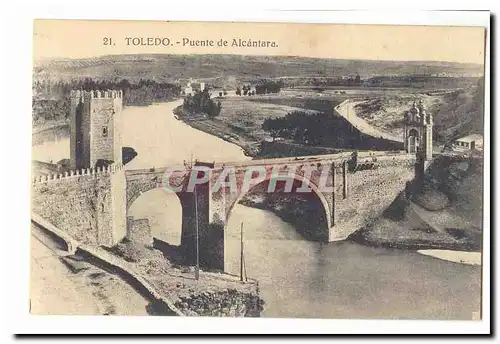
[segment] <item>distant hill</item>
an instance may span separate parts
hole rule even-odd
[[[446,94],[443,98],[440,103],[436,104],[429,109],[434,115],[434,127],[439,140],[445,142],[456,139],[460,137],[475,133],[484,134],[484,79],[481,78],[477,83],[477,87],[467,90],[459,90]]]
[[[176,55],[152,54],[150,55],[113,55],[81,59],[54,59],[35,62],[34,78],[64,80],[88,77],[111,80],[125,78],[131,81],[139,79],[152,79],[158,81],[174,81],[191,78],[216,80],[220,83],[228,82],[249,81],[262,78],[296,76],[319,77],[330,77],[359,74],[363,79],[379,75],[389,76],[410,75],[429,75],[478,77],[483,75],[483,65],[446,62],[418,61],[382,61],[360,60],[325,59],[294,57],[222,55]]]

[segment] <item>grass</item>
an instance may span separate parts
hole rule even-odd
[[[265,119],[283,117],[289,113],[295,111],[303,111],[310,114],[317,113],[317,111],[300,107],[285,103],[281,104],[276,104],[264,102],[265,97],[256,96],[251,97],[237,97],[224,99],[221,101],[222,105],[222,110],[218,119],[227,123],[244,132],[254,135],[254,137],[262,139],[270,137],[267,133],[260,128]]]
[[[265,119],[281,117],[292,111],[303,111],[307,113],[317,113],[317,111],[284,104],[275,104],[263,101],[266,96],[242,96],[240,97],[232,97],[220,98],[222,109],[220,115],[214,119],[198,118],[193,120],[187,116],[182,118],[190,125],[198,129],[221,138],[225,140],[236,144],[243,148],[249,155],[253,156],[257,155],[260,149],[260,142],[266,140],[271,140],[270,134],[262,129],[262,124]]]

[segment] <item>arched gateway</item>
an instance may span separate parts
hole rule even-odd
[[[424,159],[428,161],[432,159],[433,143],[433,139],[432,134],[433,130],[433,118],[431,114],[426,112],[422,101],[419,100],[418,107],[414,101],[409,111],[404,114],[404,143],[406,152],[414,154],[419,153],[423,155]]]

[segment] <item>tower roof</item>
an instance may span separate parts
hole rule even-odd
[[[416,103],[417,102],[413,101],[412,106],[409,111],[410,113],[414,114],[419,112],[419,110],[416,105]]]
[[[420,112],[421,113],[425,112],[425,108],[423,103],[421,99],[420,99],[418,103],[418,108]]]

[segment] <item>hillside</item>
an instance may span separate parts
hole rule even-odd
[[[434,139],[438,142],[443,143],[471,133],[483,133],[484,117],[484,88],[482,78],[476,85],[464,89],[441,91],[425,92],[418,94],[404,94],[383,96],[359,102],[356,106],[357,115],[361,117],[374,126],[397,135],[402,135],[403,127],[403,116],[413,101],[421,100],[428,112],[433,115],[434,123]]]
[[[385,61],[322,59],[295,57],[277,57],[229,55],[171,55],[158,54],[154,55],[112,55],[92,58],[78,59],[59,59],[40,61],[35,62],[34,78],[63,79],[70,79],[87,77],[113,79],[125,78],[131,81],[138,79],[150,79],[158,81],[172,81],[191,78],[202,79],[218,79],[218,83],[235,82],[235,78],[241,81],[248,81],[265,77],[282,77],[293,76],[326,77],[360,74],[362,78],[367,78],[377,75],[392,76],[390,75],[435,74],[450,76],[479,76],[483,74],[483,66],[475,64],[465,64],[446,62],[418,61]]]

